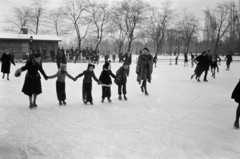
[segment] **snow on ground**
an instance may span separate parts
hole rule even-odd
[[[56,79],[50,79],[46,81],[42,78],[43,93],[39,95],[37,100],[38,108],[34,110],[29,109],[29,104],[28,97],[21,92],[24,80],[25,72],[18,79],[13,76],[16,69],[24,65],[23,63],[17,63],[17,65],[11,67],[10,81],[0,79],[0,159],[163,159],[239,159],[240,153],[240,131],[233,129],[233,125],[237,104],[230,98],[232,91],[240,78],[240,74],[239,70],[240,66],[240,62],[233,62],[230,71],[225,71],[225,61],[220,67],[220,72],[216,74],[216,79],[211,78],[210,73],[208,77],[209,83],[199,82],[189,79],[194,69],[190,67],[184,67],[182,62],[177,65],[169,65],[164,61],[154,68],[152,84],[148,84],[149,97],[140,92],[140,87],[136,80],[135,70],[136,64],[132,64],[130,74],[127,85],[128,97],[129,101],[118,101],[117,87],[114,83],[112,87],[112,103],[101,103],[101,87],[94,81],[92,90],[94,105],[84,105],[82,101],[82,77],[75,82],[69,79],[66,80],[67,106],[59,106],[56,95],[55,85]],[[71,75],[76,76],[87,68],[87,63],[68,63],[68,71]],[[56,63],[44,63],[43,66],[47,75],[51,75],[57,72]],[[96,76],[99,77],[103,63],[100,63],[95,69]],[[122,65],[118,63],[112,63],[112,69],[114,73]]]

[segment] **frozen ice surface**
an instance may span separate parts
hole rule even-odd
[[[82,101],[82,77],[75,82],[69,79],[66,80],[67,106],[59,106],[58,104],[55,85],[56,79],[50,79],[46,81],[42,77],[42,85],[43,93],[39,95],[37,100],[38,108],[34,110],[29,109],[29,104],[28,97],[21,92],[26,71],[18,78],[13,77],[16,69],[24,65],[23,62],[11,67],[10,81],[0,79],[0,159],[163,159],[240,159],[240,131],[233,129],[233,125],[237,104],[230,97],[232,92],[240,77],[240,62],[233,62],[230,71],[225,71],[225,61],[220,67],[220,72],[216,74],[216,79],[211,78],[210,71],[208,75],[208,84],[203,82],[199,83],[190,79],[194,69],[190,67],[183,67],[183,63],[179,61],[179,65],[170,65],[166,62],[159,62],[153,72],[152,83],[148,85],[149,96],[145,96],[140,90],[140,86],[136,81],[136,76],[135,72],[136,64],[132,63],[127,85],[127,92],[128,101],[118,101],[117,86],[114,84],[111,89],[112,91],[112,103],[101,103],[101,87],[93,80],[93,90],[92,90],[94,105],[84,105]],[[76,76],[87,68],[87,63],[67,64],[69,74]],[[43,66],[47,75],[51,75],[57,72],[56,63],[44,63]],[[99,77],[103,63],[100,63],[94,70],[97,77]],[[116,63],[112,63],[112,69],[114,73],[122,64]]]

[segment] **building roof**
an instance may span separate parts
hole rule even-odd
[[[31,35],[33,39],[33,42],[34,40],[39,41],[62,41],[58,36],[54,35],[39,35],[23,34],[0,34],[0,39],[9,40],[30,40]]]

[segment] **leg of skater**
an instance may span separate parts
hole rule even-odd
[[[148,95],[147,88],[147,81],[145,79],[143,83],[144,84],[143,89],[144,87],[145,95]]]
[[[7,80],[9,80],[9,72],[7,75]]]
[[[118,95],[119,95],[118,99],[121,100],[122,100],[122,95],[121,97],[122,91],[122,86],[124,85],[120,84],[118,86]]]
[[[126,93],[127,95],[126,86],[126,81],[123,85],[123,89],[124,99],[127,100]]]
[[[239,104],[237,109],[236,112],[236,119],[234,123],[234,127],[238,129],[239,129],[239,125],[240,111],[240,104]]]
[[[5,73],[3,73],[2,79],[4,79],[5,75]]]
[[[111,87],[107,87],[107,94],[108,102],[111,102]]]
[[[62,105],[61,94],[60,82],[58,81],[56,81],[56,89],[57,97],[59,101],[59,105]]]
[[[37,94],[34,94],[33,97],[34,97],[33,102],[33,106],[36,107],[37,107],[36,100],[37,98]]]
[[[29,96],[29,101],[30,105],[29,108],[33,108],[32,96],[33,95]]]
[[[87,100],[92,106],[93,104],[92,91],[91,93],[92,89],[92,83],[89,83],[87,96]]]
[[[141,90],[144,94],[144,88],[146,80],[143,80],[142,83],[141,88]]]
[[[62,93],[61,94],[62,100],[64,105],[66,105],[66,101],[65,103],[66,97],[65,86],[65,82],[62,82],[62,86],[61,91]]]
[[[104,86],[102,86],[102,101],[101,102],[103,103],[106,96],[106,87]]]

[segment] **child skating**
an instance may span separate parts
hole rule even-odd
[[[112,81],[110,76],[113,76],[111,77],[116,78],[116,76],[112,73],[111,69],[111,65],[110,62],[112,61],[105,61],[105,64],[103,66],[103,70],[99,78],[99,82],[102,86],[102,98],[101,102],[102,100],[102,104],[107,96],[108,102],[111,102],[111,89]]]
[[[122,95],[123,93],[123,97],[126,101],[127,99],[126,95],[127,93],[126,89],[127,77],[129,64],[126,62],[124,62],[123,66],[120,67],[116,73],[116,78],[115,82],[118,86],[118,95],[119,95],[118,99],[121,100],[122,100]]]
[[[92,78],[98,83],[99,83],[98,79],[97,79],[93,70],[95,67],[96,66],[92,64],[88,64],[88,66],[87,70],[83,71],[84,72],[75,77],[75,81],[76,80],[80,77],[84,76],[82,88],[82,93],[83,101],[86,105],[88,102],[92,105],[93,105],[92,90]]]
[[[58,71],[55,75],[49,76],[49,79],[52,79],[57,77],[56,86],[57,97],[59,101],[59,105],[66,105],[66,97],[65,86],[65,82],[66,76],[71,79],[75,81],[75,80],[67,71],[66,66],[67,65],[63,64],[60,66],[60,70],[58,70]]]

